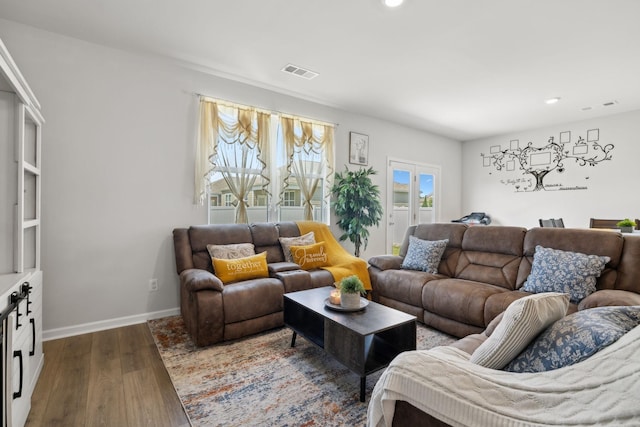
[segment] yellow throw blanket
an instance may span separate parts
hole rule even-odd
[[[332,274],[335,282],[339,282],[342,278],[356,274],[361,280],[366,290],[371,290],[371,284],[369,275],[367,262],[348,253],[335,238],[327,225],[322,223],[311,221],[296,221],[301,234],[305,234],[311,231],[314,232],[316,242],[324,241],[327,249],[329,266],[321,267]]]

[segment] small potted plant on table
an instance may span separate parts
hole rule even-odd
[[[362,281],[356,275],[352,275],[341,280],[340,285],[340,303],[343,308],[356,309],[360,307],[360,295],[364,294],[365,290]]]
[[[617,225],[622,233],[633,233],[634,228],[636,227],[636,223],[629,219],[627,218],[617,223]]]

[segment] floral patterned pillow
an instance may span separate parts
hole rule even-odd
[[[406,269],[424,271],[434,274],[438,274],[438,267],[445,249],[448,243],[448,239],[433,241],[422,240],[413,236],[409,236],[409,244],[406,256],[404,258],[401,268]]]
[[[602,272],[610,258],[606,256],[588,255],[580,253],[547,248],[537,245],[535,251],[531,271],[521,290],[532,293],[549,292],[560,292],[570,294],[570,302],[577,303],[596,290],[596,279]]]
[[[504,370],[512,372],[540,372],[556,369],[577,363],[587,358],[616,341],[629,331],[640,324],[640,306],[611,306],[589,309],[576,312],[557,321],[540,334],[528,347],[505,366]]]

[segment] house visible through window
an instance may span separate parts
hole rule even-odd
[[[296,206],[295,199],[295,191],[284,191],[283,194],[283,206],[292,207],[292,206]]]
[[[201,98],[200,105],[198,152],[196,168],[196,193],[200,200],[209,200],[209,223],[234,223],[272,221],[313,220],[329,223],[330,189],[334,167],[333,156],[333,125],[265,111],[250,107]],[[203,197],[202,192],[208,193],[208,197]]]

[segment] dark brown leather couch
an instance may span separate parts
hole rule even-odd
[[[302,270],[294,263],[286,262],[278,238],[300,236],[299,227],[293,222],[271,223],[204,225],[173,229],[173,233],[177,272],[180,277],[180,299],[181,313],[188,331],[197,346],[204,346],[253,334],[283,325],[283,293],[333,285],[334,279],[330,272],[320,269],[308,271]],[[254,243],[256,254],[266,251],[270,277],[248,280],[225,285],[214,274],[211,259],[207,249],[208,244],[224,245],[236,243]]]
[[[469,227],[463,224],[422,224],[408,228],[399,256],[387,255],[370,258],[369,270],[373,291],[373,300],[412,314],[425,324],[463,339],[452,345],[470,353],[480,345],[499,321],[498,315],[513,301],[530,294],[519,290],[529,275],[536,245],[557,249],[606,256],[611,258],[597,282],[597,291],[580,303],[580,309],[606,305],[640,305],[640,236],[628,235],[610,231],[582,229],[540,228],[527,229],[518,227],[490,226]],[[402,260],[407,253],[409,235],[428,240],[450,239],[436,274],[401,269]],[[434,426],[446,426],[443,422],[425,414],[406,402],[397,401],[393,425]],[[579,307],[571,303],[569,312],[576,311]]]

